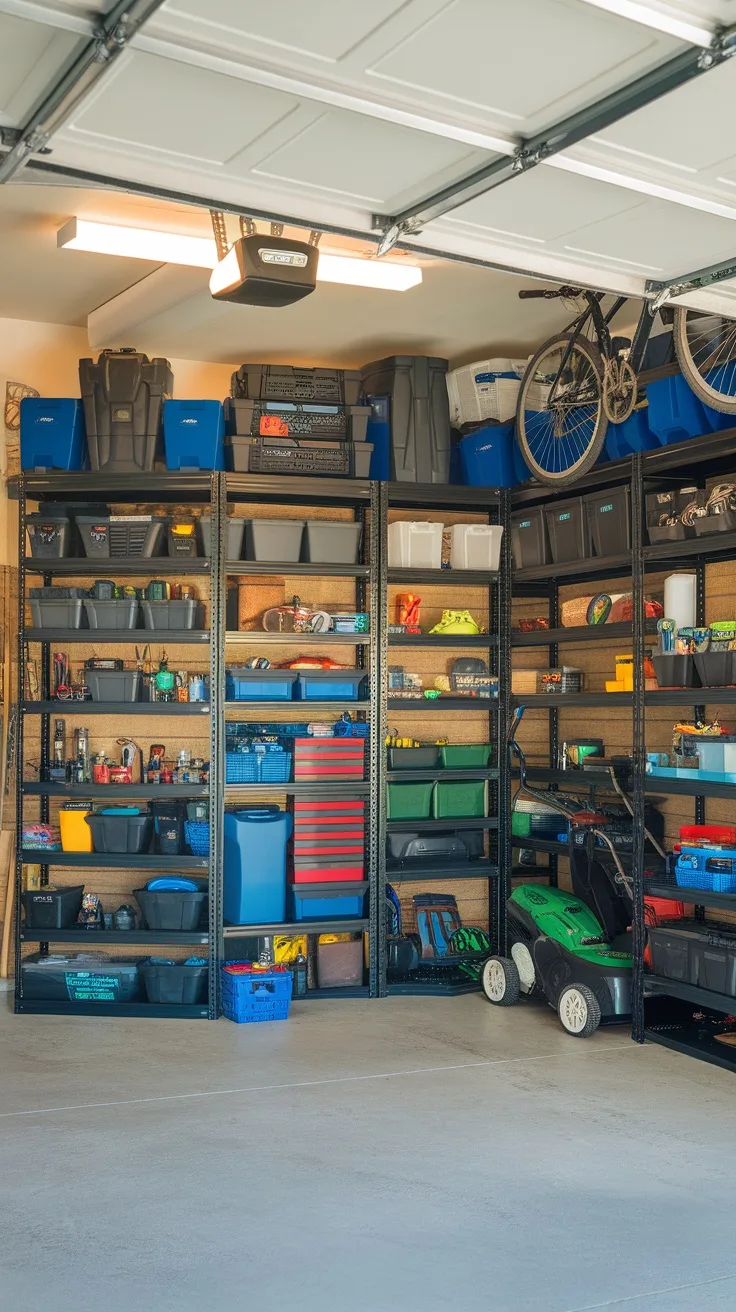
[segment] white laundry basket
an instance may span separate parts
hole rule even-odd
[[[521,376],[525,367],[525,361],[515,361],[504,357],[474,362],[447,373],[447,384],[452,424],[458,427],[468,423],[476,423],[488,420],[507,422],[515,417]]]

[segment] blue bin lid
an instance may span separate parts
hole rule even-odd
[[[149,881],[146,886],[146,891],[156,892],[165,891],[188,892],[199,892],[199,885],[193,880],[185,877],[169,876],[155,878]]]

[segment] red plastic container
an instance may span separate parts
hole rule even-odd
[[[315,780],[330,778],[362,780],[364,776],[365,748],[365,741],[361,739],[341,738],[331,738],[319,739],[309,737],[294,739],[295,766],[294,771],[295,780]]]
[[[680,827],[680,843],[706,843],[721,844],[725,846],[736,846],[736,826],[712,824],[686,825]]]

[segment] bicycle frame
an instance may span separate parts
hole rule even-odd
[[[584,291],[583,295],[588,306],[565,329],[571,337],[549,394],[549,406],[557,400],[556,391],[577,342],[591,321],[594,329],[599,349],[604,361],[613,359],[612,339],[609,325],[615,316],[627,302],[628,297],[617,297],[605,315],[600,308],[604,293]],[[653,324],[653,316],[648,305],[645,301],[642,308],[629,355],[629,362],[637,376],[640,371]]]

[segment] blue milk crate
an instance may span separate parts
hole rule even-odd
[[[488,425],[463,438],[459,445],[463,485],[469,486],[498,487],[511,487],[517,484],[514,457],[515,438],[514,434],[515,426],[512,422],[505,424]]]
[[[253,783],[278,784],[290,781],[292,754],[285,752],[249,752],[226,752],[226,784]]]
[[[222,1006],[225,1017],[237,1023],[254,1023],[276,1020],[284,1020],[288,1018],[292,993],[293,979],[291,972],[283,971],[235,974],[228,971],[227,964],[247,964],[243,963],[226,963],[221,972],[222,984]]]
[[[166,465],[169,470],[224,470],[224,413],[222,403],[215,400],[168,400],[164,402],[163,422]]]
[[[20,457],[22,470],[57,469],[71,471],[82,470],[86,465],[86,438],[82,402],[73,398],[56,399],[25,397],[20,401]]]
[[[210,844],[210,823],[203,821],[185,821],[185,837],[193,855],[202,856],[208,856]]]
[[[683,846],[675,864],[675,879],[678,886],[718,893],[736,893],[736,849],[720,848],[699,848]]]

